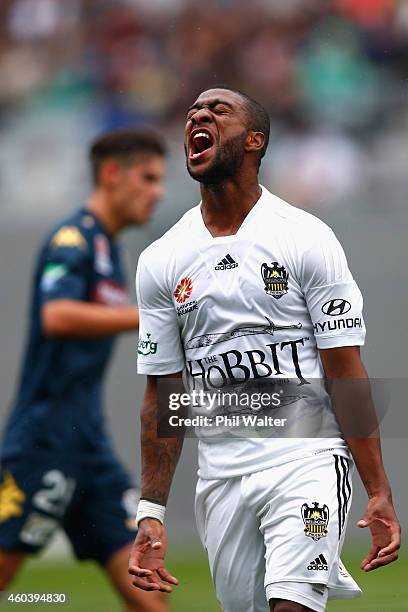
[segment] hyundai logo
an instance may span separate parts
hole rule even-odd
[[[342,315],[350,311],[351,305],[347,300],[341,299],[332,299],[324,304],[322,307],[322,312],[330,316],[337,316]]]

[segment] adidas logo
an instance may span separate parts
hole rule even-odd
[[[232,269],[238,267],[238,263],[234,261],[234,260],[229,253],[215,266],[215,270],[227,270]]]
[[[328,571],[328,564],[323,554],[320,554],[319,556],[308,565],[307,570],[318,571]]]

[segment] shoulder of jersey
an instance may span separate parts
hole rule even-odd
[[[191,225],[194,218],[198,213],[199,209],[199,204],[189,210],[168,230],[159,238],[142,251],[140,258],[144,261],[150,261],[158,264],[162,261],[166,261],[179,250],[186,247],[190,244],[192,239],[191,234]]]
[[[326,237],[332,235],[332,230],[328,225],[316,216],[285,201],[277,196],[267,192],[269,196],[271,206],[266,208],[267,214],[279,219],[283,225],[289,226],[290,231],[295,233],[297,238],[302,238],[306,240]]]
[[[89,242],[93,235],[95,224],[93,217],[83,212],[77,211],[56,224],[48,235],[46,242],[47,246],[52,249],[60,248],[77,249],[83,251],[88,250]]]

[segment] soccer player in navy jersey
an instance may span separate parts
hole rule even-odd
[[[105,427],[102,411],[102,384],[114,341],[118,333],[137,330],[139,319],[137,307],[130,305],[117,237],[122,228],[147,223],[163,193],[163,181],[165,149],[160,139],[152,134],[130,130],[109,133],[96,140],[89,151],[95,187],[87,203],[52,229],[40,249],[34,275],[29,334],[20,383],[4,434],[0,459],[0,588],[5,589],[21,567],[27,555],[42,550],[59,526],[65,530],[77,559],[94,559],[105,570],[129,611],[164,612],[168,609],[165,595],[133,589],[126,571],[131,543],[134,537],[134,517],[138,494],[115,454]]]

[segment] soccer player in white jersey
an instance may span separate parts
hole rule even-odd
[[[182,437],[160,437],[157,431],[158,389],[167,377],[185,377],[189,389],[214,389],[230,383],[269,381],[281,378],[295,381],[299,389],[307,389],[309,379],[328,379],[343,382],[368,379],[359,354],[365,337],[361,294],[349,271],[344,252],[331,230],[321,221],[275,197],[258,184],[258,169],[268,144],[269,120],[264,108],[240,91],[222,87],[204,91],[188,111],[185,133],[185,146],[188,172],[201,186],[202,203],[188,211],[176,225],[141,254],[137,275],[137,289],[140,312],[139,372],[148,376],[142,412],[142,496],[137,517],[139,528],[129,563],[135,586],[147,590],[170,591],[178,581],[165,569],[166,535],[163,523],[165,507],[182,444]],[[196,498],[196,518],[200,536],[207,551],[215,590],[224,612],[298,612],[308,610],[323,612],[329,597],[348,598],[360,595],[360,590],[339,560],[351,499],[351,472],[355,463],[369,498],[366,512],[357,525],[371,529],[372,547],[360,567],[367,572],[397,560],[401,533],[393,507],[390,486],[383,467],[379,436],[350,434],[339,397],[348,391],[343,388],[337,398],[331,395],[339,423],[346,423],[341,432],[329,404],[324,410],[333,416],[331,436],[301,437],[202,436],[199,443],[199,475]],[[370,413],[369,394],[361,394],[354,417]]]

